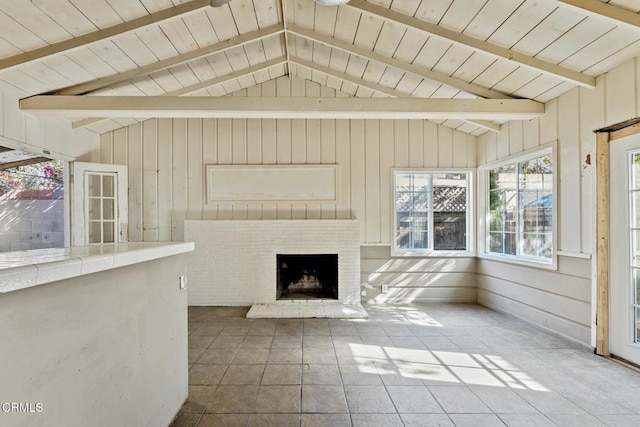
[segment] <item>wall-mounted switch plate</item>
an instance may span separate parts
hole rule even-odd
[[[186,285],[186,279],[184,275],[180,275],[182,276],[179,276],[179,281],[180,289],[185,289]]]
[[[387,284],[383,284],[382,287],[381,292],[384,293],[388,293],[388,286]]]
[[[362,297],[366,297],[366,290],[362,289],[364,290],[361,290],[361,295]]]

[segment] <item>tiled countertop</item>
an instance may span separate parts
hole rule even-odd
[[[195,246],[193,242],[168,242],[164,243],[148,242],[128,242],[130,243],[109,244],[63,248],[45,249],[0,253],[0,294],[14,291],[34,286],[143,262],[193,251]]]

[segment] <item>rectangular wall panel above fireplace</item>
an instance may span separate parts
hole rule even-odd
[[[249,305],[257,303],[287,303],[303,301],[332,301],[351,304],[360,303],[360,235],[358,220],[186,220],[185,225],[185,240],[195,242],[196,249],[189,259],[188,301],[190,305]],[[295,276],[287,278],[286,291],[277,288],[280,281],[278,275],[282,262],[286,263],[289,271],[283,274]],[[303,261],[301,266],[296,266],[297,272],[291,270],[292,261]],[[338,269],[334,272],[327,272],[331,263]],[[330,277],[331,273],[337,277],[337,281]]]

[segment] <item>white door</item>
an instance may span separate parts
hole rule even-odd
[[[610,285],[609,296],[609,345],[611,354],[636,364],[640,365],[640,134],[631,136],[610,142],[610,260],[609,281]]]
[[[72,241],[74,246],[94,244],[126,242],[128,239],[127,166],[78,162],[72,162],[72,172],[73,192],[72,207]]]

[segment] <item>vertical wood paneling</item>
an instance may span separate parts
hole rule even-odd
[[[302,164],[306,163],[306,142],[302,136],[307,134],[306,129],[306,120],[297,119],[291,121],[291,163],[296,164]]]
[[[143,168],[142,123],[137,123],[129,127],[128,154],[129,196],[129,241],[143,241],[143,229],[144,225],[143,220]]]
[[[202,215],[203,197],[204,179],[203,172],[204,166],[202,162],[202,119],[187,119],[187,166],[188,170],[187,177],[187,200],[188,204],[187,219],[200,219]]]
[[[275,164],[277,160],[276,125],[276,119],[263,119],[261,121],[262,157],[263,164]]]
[[[204,119],[202,125],[202,157],[205,176],[204,177],[204,195],[202,219],[217,219],[217,205],[207,202],[206,181],[206,165],[218,164],[217,151],[217,127],[218,121],[213,119]]]
[[[247,164],[247,138],[246,119],[232,119],[232,164]]]
[[[478,142],[476,137],[472,135],[466,135],[467,142],[466,146],[467,156],[467,167],[477,167],[477,152]]]
[[[498,159],[510,156],[510,139],[509,141],[510,134],[511,122],[506,122],[502,127],[502,131],[497,134],[497,157]]]
[[[351,188],[350,184],[351,180],[350,155],[350,121],[346,120],[336,120],[336,158],[337,162],[340,166],[340,173],[339,198],[336,210],[336,217],[339,219],[347,219],[352,217],[351,192]]]
[[[424,142],[423,131],[423,120],[409,120],[409,167],[422,167],[424,163],[423,140]]]
[[[589,90],[580,88],[580,150],[581,170],[582,178],[581,183],[582,205],[582,252],[593,253],[595,245],[595,212],[592,208],[595,204],[596,136],[593,130],[605,126],[604,96],[605,90],[604,84],[600,84],[594,89]],[[589,155],[589,163],[586,162]]]
[[[632,118],[636,116],[635,110],[637,93],[636,92],[636,66],[635,61],[629,61],[610,71],[606,76],[606,96],[605,101],[608,124],[615,124]]]
[[[158,216],[157,221],[159,241],[170,241],[172,236],[171,229],[172,207],[173,203],[172,172],[172,121],[169,119],[162,119],[158,121],[158,142],[157,147],[158,151],[157,180],[158,185],[157,196],[158,196],[157,203]]]
[[[524,146],[523,121],[513,121],[509,123],[509,153],[513,155],[514,154],[518,154],[524,150]]]
[[[365,120],[365,201],[366,223],[365,242],[377,243],[381,241],[380,214],[380,133],[378,120]],[[422,146],[422,140],[419,141],[420,149]],[[420,152],[420,159],[422,159],[422,152]]]
[[[232,146],[231,119],[218,119],[217,122],[217,152],[218,164],[232,164]]]
[[[172,240],[176,241],[180,241],[184,240],[184,233],[183,222],[187,216],[187,126],[186,119],[172,119],[172,192],[173,196],[172,219]]]
[[[261,164],[264,162],[262,154],[262,121],[258,119],[248,119],[246,122],[247,152],[247,164]]]
[[[523,149],[526,150],[534,148],[540,144],[539,125],[539,119],[532,119],[534,120],[523,121]]]
[[[158,123],[158,119],[152,119],[144,122],[142,126],[143,144],[142,184],[144,185],[143,190],[143,204],[142,208],[143,222],[143,241],[159,241],[158,226],[158,133],[157,129]]]
[[[396,120],[394,127],[394,152],[395,166],[400,168],[409,166],[409,148],[408,125],[408,120]]]
[[[365,166],[363,160],[365,157],[365,139],[364,120],[351,120],[350,145],[351,151],[350,156],[351,184],[351,206],[357,220],[359,220],[361,241],[366,241],[366,224],[367,216],[365,200]]]
[[[113,133],[107,133],[100,135],[100,162],[102,163],[113,164]]]
[[[276,139],[277,143],[277,164],[286,164],[291,163],[292,156],[291,149],[291,120],[287,119],[277,119],[276,124],[277,135]]]
[[[558,233],[559,239],[558,246],[561,250],[573,252],[580,252],[581,244],[581,220],[580,209],[581,203],[580,180],[580,172],[579,115],[579,90],[571,90],[560,97],[558,106],[559,118],[559,140],[558,155],[556,161],[559,167],[560,173],[558,182],[559,186],[559,215],[560,221]]]
[[[336,149],[335,120],[320,120],[320,146],[321,144],[320,162],[324,164],[336,164]],[[336,203],[323,203],[321,209],[321,219],[335,219],[336,215]],[[339,175],[342,172],[338,171]],[[340,186],[339,181],[337,186]]]
[[[436,123],[429,121],[423,121],[423,163],[425,167],[438,167],[438,126]]]
[[[128,165],[128,128],[122,128],[113,132],[113,163],[121,165]]]
[[[558,103],[557,99],[555,99],[545,104],[545,114],[540,119],[540,144],[544,144],[558,139]]]
[[[306,164],[319,164],[321,161],[321,129],[320,120],[316,119],[306,120]]]
[[[438,167],[448,168],[453,166],[453,129],[441,126],[438,130]]]
[[[380,148],[379,152],[380,168],[380,239],[381,243],[389,243],[391,238],[391,231],[392,213],[391,209],[392,203],[392,184],[391,169],[394,164],[394,122],[391,120],[382,120],[379,124],[379,130]]]
[[[467,166],[467,134],[462,133],[454,130],[453,135],[453,153],[452,167],[459,167],[463,168]]]

